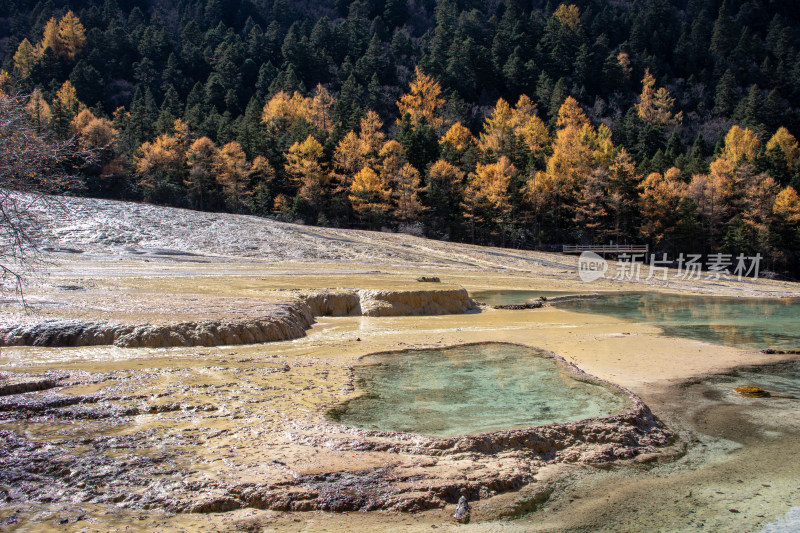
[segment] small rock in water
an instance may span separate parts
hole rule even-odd
[[[459,500],[457,506],[456,510],[453,516],[455,520],[461,523],[468,523],[470,518],[470,510],[467,498],[462,495]]]

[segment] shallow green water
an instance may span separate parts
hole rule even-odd
[[[734,386],[751,385],[758,386],[772,393],[786,394],[800,398],[800,360],[791,362],[763,367],[739,370],[729,377],[720,378],[720,381],[730,381]],[[800,409],[800,404],[796,404],[795,410]]]
[[[554,360],[539,350],[510,344],[489,343],[440,349],[419,350],[371,355],[364,359],[365,364],[354,367],[357,386],[364,394],[329,411],[328,416],[332,421],[365,429],[405,432],[445,437],[585,419],[616,414],[625,410],[627,400],[603,386],[577,381],[561,370]]]
[[[769,348],[782,350],[800,348],[800,299],[760,299],[645,293],[604,294],[597,298],[576,299],[556,302],[557,307],[573,311],[613,316],[639,323],[653,324],[663,329],[665,335],[686,338],[751,349],[762,349]]]
[[[489,305],[520,305],[535,301],[541,296],[546,298],[575,294],[575,292],[563,291],[516,290],[489,290],[485,291],[480,291],[470,292],[470,297],[479,302]]]

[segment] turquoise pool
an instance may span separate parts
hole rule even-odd
[[[581,298],[555,302],[558,308],[585,313],[607,315],[639,323],[653,324],[663,329],[665,335],[692,339],[757,350],[769,348],[779,350],[800,349],[800,299],[763,299],[645,293],[607,293],[595,298]]]
[[[627,407],[629,401],[616,391],[601,385],[576,380],[546,352],[522,346],[499,343],[489,343],[440,349],[418,350],[370,355],[354,368],[357,386],[363,394],[329,411],[328,416],[332,421],[365,429],[414,433],[443,437],[464,435],[553,423],[574,421],[620,413]]]

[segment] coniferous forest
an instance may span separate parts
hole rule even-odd
[[[575,0],[563,4],[533,0],[39,0],[4,0],[0,6],[0,83],[7,94],[25,94],[29,119],[39,133],[97,153],[91,162],[74,169],[84,179],[72,193],[263,216],[318,225],[403,231],[440,239],[528,248],[564,243],[649,243],[657,251],[765,255],[767,269],[796,277],[800,271],[800,147],[795,137],[800,131],[800,12],[790,0]]]

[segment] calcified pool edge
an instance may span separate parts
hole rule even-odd
[[[317,423],[312,426],[296,426],[297,430],[309,432],[304,439],[308,443],[330,447],[340,450],[389,451],[396,453],[422,454],[439,457],[464,453],[474,453],[490,455],[506,452],[517,452],[530,459],[532,463],[555,462],[597,464],[655,453],[671,442],[673,435],[651,412],[645,403],[636,394],[625,388],[587,373],[553,352],[541,351],[542,355],[553,359],[561,371],[578,381],[594,384],[609,389],[628,403],[623,413],[571,422],[546,424],[523,428],[500,430],[470,435],[439,437],[400,432],[362,429],[334,422]],[[536,347],[513,343],[470,343],[443,347],[437,349],[498,344],[528,348]],[[382,351],[380,355],[401,354],[408,350]],[[464,487],[463,492],[478,495]],[[374,355],[369,353],[359,359]]]
[[[580,464],[597,465],[660,454],[671,443],[672,435],[653,415],[641,399],[629,390],[587,374],[555,354],[548,354],[575,379],[600,385],[625,398],[628,403],[624,413],[600,418],[450,438],[437,438],[411,434],[363,430],[328,422],[320,410],[286,421],[280,435],[270,432],[261,412],[270,397],[264,386],[272,375],[291,375],[313,364],[256,366],[253,378],[218,368],[218,374],[237,375],[243,386],[236,391],[237,404],[229,405],[207,389],[204,400],[195,391],[188,400],[168,387],[159,387],[165,402],[136,393],[159,379],[175,383],[181,369],[145,369],[138,371],[132,388],[130,371],[99,373],[59,371],[27,376],[5,373],[7,383],[41,393],[0,396],[0,408],[6,420],[28,424],[36,438],[28,438],[12,430],[0,430],[0,439],[8,453],[2,460],[3,482],[9,500],[45,503],[57,494],[76,505],[114,502],[118,506],[181,512],[214,512],[250,508],[284,511],[367,511],[374,510],[417,511],[444,507],[464,495],[476,501],[530,485],[541,468],[555,464]],[[125,429],[143,415],[174,413],[176,424],[201,417],[207,425],[232,411],[241,420],[261,420],[262,431],[250,434],[250,446],[290,446],[298,454],[316,454],[321,450],[333,457],[355,452],[369,456],[373,465],[360,470],[343,466],[334,459],[312,472],[297,475],[285,470],[290,459],[260,459],[276,471],[251,481],[234,481],[228,476],[202,476],[201,457],[191,458],[202,451],[203,435],[168,433],[168,438],[198,450],[181,457],[158,446],[153,440],[162,440],[157,430],[131,432]],[[102,426],[107,433],[112,425],[121,428],[106,434],[66,439],[59,427],[77,422]],[[60,446],[54,448],[46,442],[60,433]],[[152,448],[143,455],[129,451]],[[352,381],[352,371],[339,375]],[[118,381],[120,386],[100,386]]]
[[[475,309],[475,305],[464,288],[449,287],[429,290],[360,290],[284,291],[271,295],[271,299],[239,299],[228,312],[235,316],[221,318],[209,317],[205,320],[177,321],[174,316],[193,312],[192,306],[183,298],[173,299],[162,305],[169,317],[159,323],[141,322],[124,315],[113,321],[66,318],[25,317],[22,323],[0,324],[0,346],[24,346],[69,347],[110,345],[129,348],[147,347],[152,348],[197,346],[202,347],[244,345],[296,339],[305,336],[317,316],[405,316],[459,314]],[[199,316],[214,314],[204,310]],[[64,307],[68,307],[68,302],[59,302]]]

